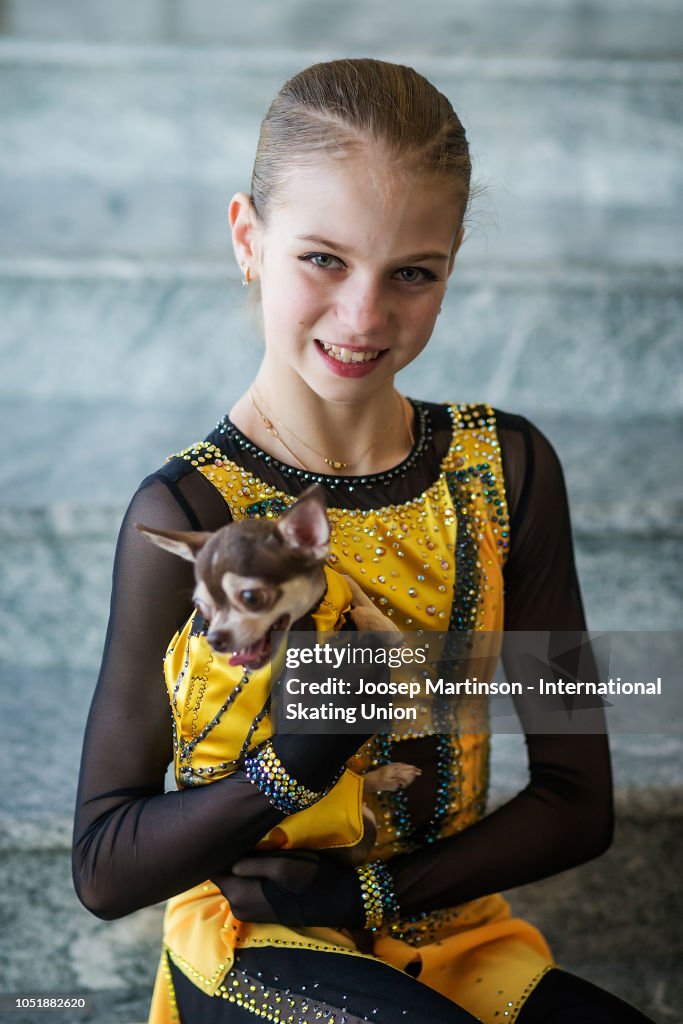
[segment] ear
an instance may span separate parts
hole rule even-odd
[[[301,553],[322,560],[326,558],[329,552],[330,529],[325,510],[324,493],[318,485],[314,485],[302,494],[297,501],[275,524],[278,531],[289,546]]]
[[[460,227],[455,237],[451,251],[447,271],[447,276],[451,275],[454,266],[456,255],[464,239],[465,231],[464,224],[460,226]]]
[[[260,236],[261,228],[251,198],[247,193],[239,192],[233,196],[229,206],[229,218],[232,234],[233,249],[239,266],[243,271],[246,265],[251,269],[252,279],[257,278],[260,259]]]
[[[209,532],[187,531],[163,531],[136,523],[135,527],[152,542],[158,546],[191,562],[195,562],[198,553],[213,534]]]

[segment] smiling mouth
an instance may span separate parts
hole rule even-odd
[[[233,652],[229,659],[229,665],[241,665],[252,670],[260,668],[270,660],[272,652],[273,633],[286,631],[290,623],[290,616],[285,613],[277,618],[262,637],[253,643],[239,650]]]
[[[359,364],[371,362],[383,354],[387,350],[356,350],[337,346],[329,344],[316,338],[317,343],[327,356],[340,363],[345,364]]]

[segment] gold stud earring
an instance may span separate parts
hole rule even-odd
[[[252,280],[250,268],[246,264],[242,264],[243,275],[242,284],[243,287],[248,287]]]

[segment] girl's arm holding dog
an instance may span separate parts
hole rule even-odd
[[[168,642],[192,612],[193,565],[152,546],[132,525],[139,520],[167,529],[216,529],[227,521],[224,501],[199,473],[191,473],[175,483],[157,473],[143,482],[132,500],[122,526],[116,552],[110,618],[101,670],[86,730],[78,792],[73,851],[73,870],[76,889],[85,907],[104,919],[116,918],[190,888],[221,870],[246,853],[284,817],[241,772],[207,786],[164,793],[165,775],[173,754],[170,710],[161,666]],[[291,774],[313,790],[323,790],[364,737],[292,737],[279,737],[281,757]]]

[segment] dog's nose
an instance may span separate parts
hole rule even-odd
[[[207,635],[207,640],[210,646],[219,653],[224,653],[227,651],[232,649],[229,636],[227,633],[215,632],[210,631]]]

